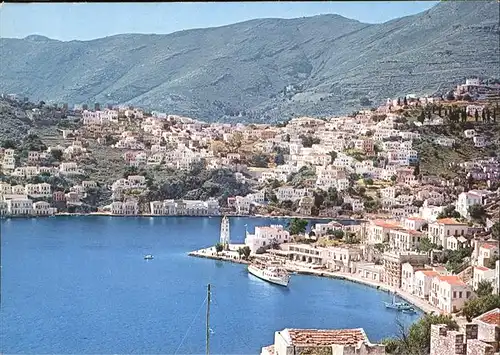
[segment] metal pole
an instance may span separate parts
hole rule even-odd
[[[209,324],[210,308],[211,290],[211,286],[212,285],[208,284],[207,289],[207,304],[206,323],[206,355],[209,355],[209,343],[210,331]]]

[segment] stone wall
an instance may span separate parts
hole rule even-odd
[[[465,325],[463,332],[448,330],[446,325],[431,325],[431,334],[430,355],[494,355],[494,348],[490,345],[478,339],[478,325],[469,323]]]
[[[386,355],[385,346],[381,344],[367,344],[363,342],[358,345],[332,345],[332,355]]]

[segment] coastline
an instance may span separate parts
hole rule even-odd
[[[364,279],[351,274],[339,272],[334,272],[323,270],[318,270],[300,267],[288,264],[282,267],[288,271],[299,275],[320,277],[341,280],[356,283],[382,291],[390,294],[394,294],[406,301],[424,314],[441,313],[441,311],[424,300],[418,298],[401,290],[395,290],[385,284]],[[214,250],[213,247],[206,248],[194,251],[188,253],[188,256],[202,258],[247,265],[251,263],[251,262],[236,257],[235,255],[229,256],[223,254],[215,255],[213,254]]]
[[[3,215],[1,218],[6,219],[10,218],[14,219],[27,218],[43,218],[66,217],[70,216],[74,217],[91,216],[116,217],[120,218],[141,217],[189,217],[198,218],[202,217],[219,218],[223,216],[223,214],[211,215],[161,215],[149,214],[127,215],[119,215],[106,212],[73,213],[61,212],[53,215],[27,216],[26,215],[12,216]],[[328,217],[306,216],[298,216],[282,215],[278,216],[272,215],[259,215],[227,214],[226,217],[253,218],[280,219],[286,219],[299,218],[309,220],[322,220],[329,221],[333,220],[340,221],[349,221],[362,222],[362,219],[358,219],[338,217]]]

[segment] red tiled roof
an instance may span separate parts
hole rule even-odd
[[[491,244],[487,243],[489,244],[484,244],[480,246],[480,248],[493,249],[497,249],[499,247],[498,244]]]
[[[477,318],[479,319],[479,320],[485,323],[495,325],[500,325],[500,308],[497,308],[485,313]]]
[[[358,344],[361,341],[367,341],[366,335],[362,329],[358,328],[359,329],[344,329],[332,330],[310,329],[287,329],[293,345],[298,346],[303,346],[307,345],[312,346],[325,346],[337,344],[342,345]]]
[[[418,217],[407,217],[407,220],[414,221],[426,221],[425,219]]]
[[[443,219],[439,219],[435,220],[440,224],[451,225],[467,225],[464,223],[460,222],[455,219],[451,218],[441,218]]]
[[[443,281],[451,285],[464,286],[466,285],[458,276],[454,275],[452,276],[437,276],[441,282],[442,281]]]
[[[374,220],[373,223],[377,226],[384,228],[391,229],[401,229],[401,226],[393,222],[384,220]]]

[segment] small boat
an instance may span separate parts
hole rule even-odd
[[[147,260],[151,260],[155,257],[152,256],[154,255],[148,254],[144,256],[144,259]]]
[[[405,311],[414,310],[413,306],[405,302],[396,302],[395,300],[395,296],[393,296],[393,299],[391,303],[387,302],[384,302],[386,308],[393,309],[400,311]]]
[[[269,266],[257,264],[253,264],[248,266],[248,272],[253,275],[261,279],[277,285],[287,287],[290,279],[290,275],[285,269],[275,266]]]
[[[416,312],[416,311],[413,307],[408,309],[404,309],[403,308],[402,313],[409,314],[415,314]]]

